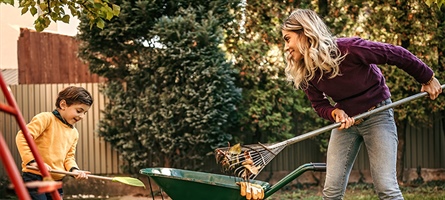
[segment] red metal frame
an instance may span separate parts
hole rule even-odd
[[[3,77],[0,72],[0,85],[3,93],[8,103],[6,104],[0,103],[0,111],[3,111],[15,116],[16,119],[19,126],[22,131],[26,141],[28,144],[36,162],[37,162],[38,166],[45,166],[42,158],[39,153],[36,145],[33,139],[30,134],[23,117],[11,91],[4,81]],[[29,200],[30,198],[28,191],[25,185],[18,169],[4,139],[2,134],[0,134],[0,154],[2,162],[15,189],[16,193],[20,200]],[[53,181],[51,176],[46,167],[39,167],[44,181]],[[52,197],[57,200],[62,200],[58,192],[56,187],[51,193]]]

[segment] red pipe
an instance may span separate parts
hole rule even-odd
[[[25,121],[16,102],[12,93],[5,83],[2,75],[0,75],[0,85],[6,99],[9,105],[16,111],[15,116],[15,117],[31,151],[38,166],[43,166],[39,168],[43,178],[43,180],[53,180],[44,164],[43,160],[40,155],[39,156],[38,150],[34,141],[30,134]],[[51,192],[53,199],[60,200],[61,200],[61,198],[57,190]],[[7,161],[8,162],[14,163],[14,159]],[[6,152],[6,146],[2,147],[1,146],[2,149],[3,147]],[[17,189],[17,186],[13,187]],[[21,177],[20,180],[22,180]]]
[[[21,178],[20,173],[15,165],[14,159],[13,158],[7,146],[6,142],[5,142],[2,134],[0,134],[0,149],[1,147],[0,156],[3,164],[13,185],[16,192],[16,194],[19,198],[20,199],[27,200],[31,199],[23,181],[22,176]]]
[[[1,103],[0,104],[0,111],[3,111],[7,113],[12,115],[16,115],[17,111],[15,109],[8,105]]]

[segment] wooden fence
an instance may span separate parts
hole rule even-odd
[[[121,173],[120,167],[124,161],[119,159],[119,155],[116,151],[112,149],[111,145],[98,136],[95,130],[101,117],[101,110],[103,110],[107,100],[99,91],[99,83],[86,83],[84,84],[50,84],[16,85],[10,86],[13,94],[20,108],[26,122],[29,122],[34,115],[43,111],[51,111],[55,108],[54,104],[58,92],[62,89],[69,85],[75,85],[85,87],[94,96],[94,102],[85,119],[79,122],[75,126],[79,130],[80,136],[76,156],[77,162],[82,169],[89,170],[95,174],[117,174]],[[434,126],[430,128],[410,127],[407,128],[406,139],[405,168],[414,168],[418,167],[427,168],[445,168],[445,136],[443,120],[443,115],[436,115],[431,118],[434,122]],[[309,139],[290,146],[285,149],[266,167],[265,171],[290,171],[305,163],[312,162],[325,162],[325,158],[314,141]],[[0,130],[4,137],[13,156],[18,167],[20,168],[20,157],[16,149],[15,138],[18,128],[15,118],[4,112],[0,112]],[[369,163],[366,153],[363,147],[362,150],[357,158],[354,169],[369,169]],[[7,176],[2,165],[0,165],[0,177]],[[3,94],[0,94],[0,101],[5,102]],[[215,166],[209,166],[205,169],[215,169]],[[160,167],[158,166],[146,166],[149,167]]]
[[[72,83],[94,83],[101,82],[105,79],[95,74],[91,74],[88,69],[88,64],[84,63],[77,55],[79,43],[74,37],[63,35],[41,32],[37,32],[29,29],[21,28],[17,44],[18,54],[19,84],[49,84]]]

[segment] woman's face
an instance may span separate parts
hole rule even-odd
[[[297,45],[299,41],[302,41],[300,37],[307,37],[303,34],[297,34],[297,32],[293,31],[282,30],[283,40],[284,38],[285,44],[284,50],[287,54],[288,52],[288,59],[292,59],[295,62],[297,62],[303,59],[303,55],[301,54],[299,49]]]

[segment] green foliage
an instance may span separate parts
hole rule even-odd
[[[34,22],[35,29],[38,31],[42,31],[50,25],[51,21],[57,22],[58,20],[69,24],[70,16],[79,17],[85,15],[89,20],[91,26],[95,25],[100,28],[104,28],[105,20],[109,20],[114,17],[119,15],[120,11],[120,7],[111,3],[107,0],[91,0],[85,1],[81,0],[69,1],[65,0],[47,1],[25,0],[21,0],[18,7],[21,8],[21,13],[22,15],[28,12],[33,16],[38,14],[37,18]],[[0,3],[10,4],[14,6],[14,0],[0,0]]]
[[[425,3],[429,6],[433,6],[435,4],[437,5],[439,9],[443,6],[445,5],[445,0],[425,0]]]
[[[314,128],[314,123],[310,120],[317,118],[308,101],[303,93],[294,89],[291,83],[287,81],[284,75],[284,64],[280,26],[283,19],[296,7],[311,7],[310,1],[304,1],[300,3],[291,1],[281,2],[269,0],[267,1],[248,1],[246,5],[241,5],[236,13],[237,21],[228,28],[225,46],[235,62],[235,66],[239,73],[237,77],[237,85],[243,89],[243,98],[239,108],[240,124],[236,141],[245,143],[268,142],[281,141]]]
[[[122,7],[121,17],[112,20],[103,30],[95,29],[90,30],[85,22],[81,23],[81,33],[78,37],[84,42],[80,55],[89,62],[91,71],[108,78],[107,84],[103,89],[104,94],[110,99],[99,126],[99,134],[112,144],[128,162],[128,167],[137,169],[152,166],[178,167],[197,170],[202,164],[202,160],[218,146],[225,145],[232,139],[230,131],[237,120],[236,107],[240,99],[241,91],[234,83],[232,64],[228,62],[220,46],[223,39],[223,26],[232,19],[228,14],[234,2],[222,1],[181,1],[162,2],[146,1],[125,1],[116,3]]]
[[[350,27],[351,30],[362,30],[354,33],[357,35],[364,38],[393,44],[401,46],[407,49],[417,56],[434,70],[437,77],[444,77],[443,65],[438,62],[444,45],[443,32],[437,30],[444,27],[443,14],[437,7],[429,7],[421,0],[412,0],[381,2],[372,2],[357,0],[351,3],[362,6],[355,10],[356,19],[363,23],[356,23],[355,27]],[[395,108],[396,120],[400,126],[405,119],[413,125],[414,122],[422,122],[427,125],[431,125],[429,112],[437,112],[445,108],[445,102],[438,99],[435,102],[425,98],[408,103],[403,106]],[[392,99],[397,100],[420,92],[421,85],[413,78],[405,72],[394,66],[380,66],[392,94]]]

